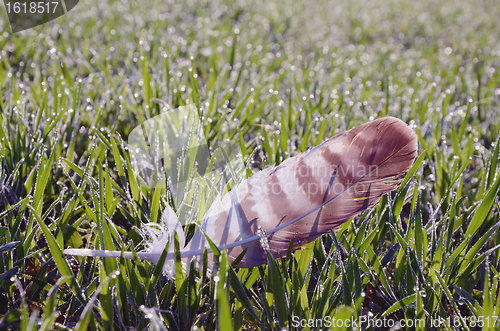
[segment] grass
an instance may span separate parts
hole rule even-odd
[[[10,34],[4,10],[1,17],[0,52],[0,327],[10,329],[166,329],[177,330],[304,329],[295,322],[320,319],[390,321],[426,320],[416,330],[437,329],[494,330],[500,310],[499,289],[500,277],[499,184],[500,79],[499,7],[495,1],[450,1],[358,0],[340,3],[303,1],[170,1],[90,1],[81,2],[68,14],[48,24],[16,34]],[[125,141],[133,128],[162,111],[164,103],[173,108],[193,103],[202,106],[204,131],[209,144],[228,140],[247,154],[255,153],[247,175],[301,152],[336,134],[374,118],[393,115],[413,125],[419,137],[420,157],[398,191],[385,197],[372,209],[344,224],[336,233],[327,234],[284,259],[268,261],[267,265],[250,269],[233,268],[222,251],[220,272],[209,274],[205,267],[185,273],[179,269],[171,280],[161,275],[161,269],[145,262],[116,259],[73,258],[62,255],[62,249],[70,246],[138,250],[145,248],[141,230],[148,221],[157,220],[170,198],[166,191],[140,187],[133,176]],[[377,325],[364,322],[362,329],[377,329]]]

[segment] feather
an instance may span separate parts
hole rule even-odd
[[[233,261],[246,249],[238,267],[252,267],[266,263],[266,255],[263,244],[275,258],[285,255],[293,238],[293,250],[338,227],[364,210],[374,205],[383,195],[396,189],[401,181],[401,176],[409,170],[417,155],[417,136],[402,120],[391,117],[386,117],[362,125],[331,138],[307,152],[288,159],[278,166],[265,169],[239,184],[223,197],[216,200],[204,216],[191,240],[181,251],[181,256],[188,260],[195,258],[199,263],[205,248],[211,253],[206,235],[221,249],[227,249],[229,259]],[[67,249],[64,253],[75,255],[115,257],[120,256],[123,252],[115,252]],[[145,253],[138,253],[140,257],[156,263],[167,241],[156,240],[153,246],[160,247]],[[172,215],[173,211],[167,206],[167,218],[175,221],[167,223],[167,227],[177,224]],[[171,272],[171,265],[163,268]],[[132,255],[125,252],[125,257]]]

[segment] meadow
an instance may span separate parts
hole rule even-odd
[[[332,330],[351,330],[345,321],[357,321],[359,330],[387,330],[404,322],[403,330],[496,330],[500,307],[499,155],[500,107],[500,6],[493,0],[434,1],[380,0],[326,1],[194,0],[178,1],[82,0],[72,11],[50,23],[13,35],[4,9],[0,9],[0,299],[0,329],[15,330],[164,330],[320,330],[337,321]],[[419,156],[398,190],[383,197],[377,205],[301,249],[260,267],[238,269],[229,264],[223,251],[219,271],[210,274],[206,268],[179,268],[171,279],[162,275],[162,268],[145,261],[72,257],[61,254],[65,247],[84,247],[136,251],[144,250],[143,225],[157,221],[172,198],[165,189],[142,187],[133,174],[126,140],[132,129],[166,109],[198,104],[208,144],[227,141],[252,158],[244,177],[307,150],[334,135],[371,120],[390,115],[409,123],[419,137]],[[184,228],[188,238],[196,226],[192,224]]]

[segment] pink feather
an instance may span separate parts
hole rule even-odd
[[[215,201],[204,216],[191,240],[181,251],[181,256],[189,260],[193,258],[200,262],[205,248],[211,252],[206,235],[221,249],[225,249],[233,262],[246,248],[246,252],[238,267],[253,267],[266,262],[266,254],[261,244],[258,232],[260,228],[266,232],[268,249],[274,258],[285,255],[292,240],[294,250],[323,234],[335,229],[348,220],[378,202],[381,196],[396,189],[401,181],[400,177],[408,171],[417,156],[417,136],[402,120],[391,117],[386,117],[362,125],[331,138],[307,152],[288,159],[278,166],[265,169],[240,184],[223,197]],[[172,209],[168,206],[162,217],[164,225],[169,229],[176,228],[167,236],[160,235],[153,243],[149,251],[138,253],[139,257],[156,263],[173,232],[177,231],[179,239],[184,237],[178,226],[178,221]],[[119,257],[123,252],[100,251],[84,249],[66,249],[64,254],[88,256]],[[164,270],[169,274],[173,269],[173,254],[169,252]],[[130,253],[125,252],[125,258],[132,258]]]

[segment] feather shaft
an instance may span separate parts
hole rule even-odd
[[[88,249],[65,249],[63,254],[78,256],[98,257],[117,258],[123,257],[129,259],[134,259],[133,252],[123,251],[98,250]],[[137,252],[138,258],[150,260],[152,254],[147,252]]]

